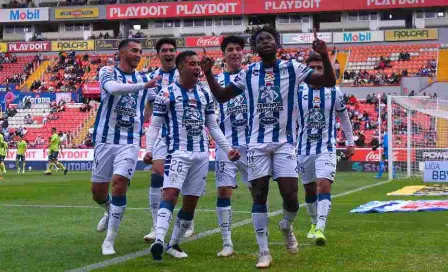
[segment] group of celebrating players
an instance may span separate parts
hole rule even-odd
[[[267,201],[270,177],[277,182],[283,201],[283,217],[278,224],[288,252],[298,254],[298,244],[293,231],[293,224],[298,211],[298,174],[305,188],[306,205],[312,224],[306,237],[314,239],[317,246],[326,244],[324,233],[326,222],[331,206],[331,185],[335,178],[336,164],[336,115],[347,138],[346,156],[351,156],[354,150],[352,129],[341,92],[335,87],[336,80],[325,42],[316,38],[313,44],[314,53],[307,60],[305,65],[293,60],[277,60],[277,50],[281,46],[278,32],[272,27],[263,27],[253,33],[250,40],[251,49],[262,59],[243,69],[242,62],[245,40],[238,36],[229,36],[222,39],[221,48],[226,66],[225,71],[216,77],[212,74],[213,60],[207,56],[206,50],[201,60],[194,51],[184,51],[177,55],[175,39],[163,38],[156,43],[156,51],[163,67],[148,75],[135,70],[141,58],[142,50],[138,40],[126,39],[119,44],[120,65],[113,67],[103,67],[99,73],[101,88],[101,103],[95,123],[94,137],[95,143],[92,182],[93,199],[106,210],[98,225],[98,231],[108,231],[101,248],[104,255],[115,254],[114,243],[126,205],[126,192],[136,166],[144,122],[152,115],[151,124],[146,133],[146,148],[145,163],[153,163],[149,194],[149,203],[154,225],[144,240],[152,242],[150,250],[154,260],[160,261],[164,252],[176,258],[189,257],[179,246],[181,238],[192,234],[194,213],[199,197],[204,195],[209,163],[208,132],[217,144],[215,172],[218,191],[216,209],[223,242],[222,250],[216,255],[223,258],[234,254],[234,246],[231,236],[232,211],[231,206],[232,189],[236,188],[238,171],[253,198],[252,220],[259,249],[257,268],[271,267],[272,261],[268,245],[268,214]],[[169,243],[164,242],[180,192],[184,198]],[[201,84],[200,75],[205,74],[208,86]],[[215,101],[220,115],[215,117]],[[112,181],[111,195],[108,189]]]

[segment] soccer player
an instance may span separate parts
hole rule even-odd
[[[23,136],[21,136],[20,135],[19,140],[17,143],[17,150],[16,161],[17,173],[20,173],[20,161],[22,164],[22,173],[25,173],[26,162],[25,161],[27,147],[27,143],[26,142],[23,138]]]
[[[148,199],[153,221],[153,226],[151,229],[150,233],[144,236],[144,241],[154,241],[156,236],[155,229],[157,217],[157,213],[160,205],[163,182],[163,178],[164,164],[167,153],[166,138],[166,126],[164,125],[161,129],[154,147],[152,169]],[[162,88],[165,88],[177,80],[178,76],[178,72],[175,65],[175,61],[177,49],[176,41],[171,38],[161,38],[156,43],[155,48],[162,65],[163,66],[150,74],[150,80],[159,76],[158,85],[156,92],[159,93]],[[145,121],[147,121],[152,112],[152,101],[148,101],[145,111]],[[192,229],[188,234],[192,235]]]
[[[166,159],[162,201],[157,216],[156,241],[149,247],[154,260],[161,261],[164,248],[164,241],[172,216],[173,211],[181,192],[183,196],[183,205],[178,213],[171,239],[166,248],[167,253],[176,258],[184,258],[189,256],[179,248],[179,242],[191,224],[199,197],[204,194],[209,163],[207,127],[215,141],[228,155],[229,160],[236,160],[240,157],[238,151],[231,148],[216,122],[214,103],[211,96],[202,84],[197,84],[201,73],[200,60],[196,53],[192,51],[186,51],[179,54],[176,59],[176,66],[179,71],[179,80],[163,90],[156,98],[149,137],[147,139],[147,153],[144,159],[145,163],[150,163],[152,159],[152,153],[157,135],[163,123],[167,125],[167,136],[168,154]]]
[[[213,64],[212,60],[205,55],[201,65],[213,94],[219,102],[225,102],[245,92],[248,101],[249,109],[248,114],[250,138],[247,150],[248,178],[251,184],[253,200],[252,213],[253,224],[260,253],[256,268],[266,268],[270,266],[272,261],[268,245],[268,226],[267,201],[270,177],[277,181],[283,200],[283,218],[279,223],[288,253],[294,254],[298,253],[298,244],[293,232],[292,226],[298,210],[298,174],[295,141],[296,124],[297,94],[298,85],[303,81],[312,84],[320,84],[324,86],[334,86],[336,80],[328,54],[325,42],[317,39],[313,44],[314,50],[323,55],[325,69],[324,73],[316,72],[295,61],[286,61],[278,60],[276,56],[277,50],[280,46],[280,36],[276,29],[268,26],[264,26],[253,33],[251,37],[251,46],[253,51],[261,57],[261,61],[251,64],[247,70],[243,70],[224,88],[216,81],[211,71]]]
[[[352,156],[354,152],[354,142],[352,128],[345,105],[343,95],[339,89],[335,87],[325,87],[318,83],[308,84],[304,83],[299,86],[298,97],[299,118],[298,143],[298,163],[300,171],[301,180],[305,190],[305,197],[307,210],[311,218],[312,226],[306,237],[315,239],[316,245],[325,245],[326,241],[324,234],[326,221],[331,208],[331,186],[335,178],[336,170],[336,115],[340,118],[341,126],[347,140],[346,157],[348,158]],[[317,72],[323,72],[326,68],[323,59],[327,58],[322,51],[321,55],[317,54],[310,55],[306,62],[307,66]]]
[[[8,147],[8,143],[4,141],[3,133],[0,133],[0,171],[2,174],[6,174],[7,173],[6,168],[4,162],[5,159],[7,154]]]
[[[383,143],[375,146],[372,146],[372,150],[374,151],[381,146],[383,146],[382,159],[379,164],[379,167],[377,175],[374,177],[377,179],[381,179],[385,169],[385,162],[389,161],[388,160],[388,135],[386,131],[383,136]],[[394,179],[395,177],[395,171],[393,171]]]
[[[149,82],[147,77],[135,70],[140,62],[142,51],[141,43],[134,39],[124,39],[119,44],[120,65],[114,67],[108,66],[100,68],[99,77],[101,89],[101,103],[96,117],[93,136],[95,144],[94,151],[94,163],[92,169],[92,199],[107,211],[98,224],[97,230],[101,232],[107,230],[107,234],[102,246],[102,255],[110,255],[115,254],[114,243],[126,205],[126,192],[131,179],[134,173],[140,148],[145,105],[148,99],[154,99],[155,93],[147,89],[156,87],[158,77]],[[112,196],[109,195],[109,185],[112,181]]]
[[[62,146],[61,139],[57,133],[57,130],[54,126],[52,129],[52,134],[48,148],[49,157],[49,161],[47,170],[45,172],[46,175],[51,175],[51,168],[54,167],[64,170],[64,175],[66,175],[68,171],[62,163],[58,161],[58,158],[59,150],[62,151]]]
[[[247,100],[244,93],[227,102],[218,104],[219,112],[219,125],[228,142],[240,153],[241,159],[236,162],[232,162],[227,158],[227,154],[219,147],[216,148],[216,161],[215,165],[216,183],[218,188],[217,197],[217,215],[223,242],[223,249],[216,255],[219,257],[225,257],[230,256],[234,253],[231,235],[231,224],[232,216],[231,201],[232,189],[237,187],[237,175],[240,171],[242,182],[248,185],[246,152],[247,146],[246,144],[249,137],[249,131],[247,122],[248,118],[248,109]],[[221,44],[221,48],[226,66],[226,71],[218,75],[217,79],[220,85],[224,87],[230,83],[240,71],[242,67],[243,50],[245,41],[242,37],[236,36],[229,36],[224,38]]]

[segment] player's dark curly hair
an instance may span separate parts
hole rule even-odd
[[[165,38],[159,38],[161,39],[157,40],[155,47],[157,53],[159,53],[163,44],[169,44],[173,46],[176,51],[177,49],[177,47],[176,40],[175,40],[171,38],[163,37]]]
[[[221,43],[221,51],[224,53],[229,43],[234,43],[240,45],[243,50],[244,48],[245,41],[242,37],[234,35],[231,35],[224,38]]]
[[[250,43],[251,49],[255,54],[256,52],[256,39],[258,35],[262,32],[266,32],[271,34],[274,38],[276,42],[278,48],[281,48],[281,44],[280,35],[276,28],[270,25],[265,25],[262,27],[257,27],[252,29],[252,34],[250,38]]]
[[[315,61],[322,61],[322,57],[318,54],[317,53],[313,53],[306,59],[305,63],[308,65],[310,62]]]

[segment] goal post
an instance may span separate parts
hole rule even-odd
[[[389,180],[396,179],[411,179],[422,180],[425,168],[425,162],[434,161],[438,162],[443,161],[448,162],[448,101],[424,96],[393,96],[389,95],[387,101],[387,124],[388,168]]]

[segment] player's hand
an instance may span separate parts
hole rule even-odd
[[[158,76],[157,76],[151,80],[146,83],[145,84],[145,89],[154,88],[159,86],[158,81],[161,77],[160,75]]]
[[[347,159],[348,159],[354,155],[354,146],[347,146],[346,149],[345,155]]]
[[[207,56],[207,53],[205,47],[203,47],[203,56],[201,60],[201,68],[204,73],[204,74],[211,73],[214,62],[215,61],[211,58]]]
[[[313,50],[317,52],[317,53],[321,55],[328,54],[327,47],[325,41],[318,39],[316,30],[314,27],[313,31],[314,35],[314,40],[312,46]]]
[[[240,155],[239,151],[235,149],[231,149],[228,153],[228,159],[233,162],[239,160],[240,156]]]
[[[151,152],[147,152],[144,157],[143,160],[144,163],[147,164],[152,164],[153,160],[153,157]]]

